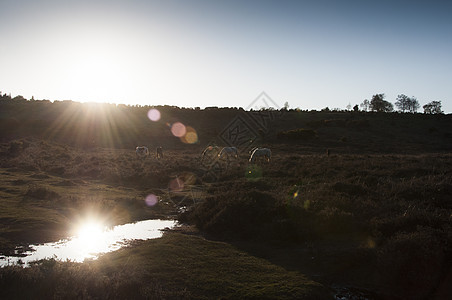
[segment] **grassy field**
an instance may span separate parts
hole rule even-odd
[[[2,200],[1,204],[0,219],[3,225],[0,231],[0,246],[4,253],[9,252],[19,243],[25,242],[30,243],[48,241],[67,236],[70,232],[72,225],[90,214],[101,216],[107,225],[120,224],[143,219],[167,217],[176,211],[173,207],[158,205],[150,209],[145,205],[146,190],[137,190],[132,187],[112,184],[104,180],[99,180],[98,175],[100,163],[96,156],[85,153],[78,155],[76,150],[72,152],[66,147],[39,141],[32,142],[26,141],[14,141],[2,151],[3,157],[0,170],[2,178],[0,189]],[[19,143],[21,148],[18,153],[11,155],[7,152]],[[102,167],[103,172],[111,172],[107,168]],[[109,151],[113,156],[115,151]],[[98,153],[99,157],[103,155]]]
[[[39,298],[46,299],[50,298],[149,299],[210,299],[219,297],[229,299],[245,298],[252,299],[318,299],[331,297],[332,292],[296,271],[289,271],[264,259],[255,257],[226,243],[210,241],[197,236],[177,233],[169,233],[160,239],[137,242],[129,247],[104,256],[98,260],[80,264],[67,262],[45,261],[25,269],[8,267],[1,270],[0,293],[4,298]]]
[[[213,169],[199,161],[204,143],[184,144],[178,140],[165,146],[165,159],[136,159],[133,148],[84,146],[33,136],[9,140],[0,145],[0,253],[9,254],[17,245],[54,240],[70,234],[73,224],[87,215],[95,215],[113,225],[151,218],[176,218],[185,226],[166,233],[162,239],[137,242],[124,249],[84,264],[50,261],[39,262],[30,268],[11,267],[0,269],[0,295],[9,298],[116,298],[285,298],[329,299],[343,287],[371,299],[443,299],[451,296],[448,288],[452,283],[452,200],[452,161],[449,120],[445,115],[437,119],[420,116],[398,115],[322,113],[293,113],[285,115],[286,124],[280,119],[255,142],[272,148],[273,155],[271,163],[248,164],[248,153],[242,152],[238,160],[222,162]],[[207,141],[220,131],[199,125],[198,136]],[[158,195],[160,201],[151,207],[144,200],[148,194]],[[185,116],[200,112],[188,111]]]
[[[226,173],[218,185],[211,187],[212,196],[180,217],[184,221],[192,223],[208,234],[228,240],[254,240],[258,243],[271,244],[267,247],[251,247],[256,255],[277,261],[283,265],[307,273],[311,267],[311,274],[323,274],[323,280],[364,287],[395,296],[414,298],[432,297],[450,275],[451,201],[451,154],[438,155],[334,155],[329,157],[314,155],[276,157],[269,166],[262,166],[262,177],[257,180],[230,180],[244,171],[238,169],[234,175]]]

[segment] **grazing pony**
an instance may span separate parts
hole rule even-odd
[[[147,147],[143,146],[137,146],[136,149],[136,154],[138,158],[144,158],[148,156],[149,155],[149,151]]]
[[[259,159],[263,158],[268,162],[270,162],[271,156],[271,150],[267,148],[258,148],[253,151],[249,160],[249,162],[254,163],[259,157]]]
[[[225,156],[228,160],[231,156],[232,157],[238,158],[238,151],[236,147],[224,147],[220,152],[218,155],[219,158],[224,158]]]
[[[162,158],[163,160],[163,148],[160,146],[156,148],[156,158],[158,159]]]
[[[205,148],[205,149],[202,153],[201,161],[203,161],[205,157],[209,157],[211,158],[216,157],[220,150],[221,149],[217,146],[209,146]]]
[[[251,155],[254,151],[255,150],[259,148],[257,147],[255,147],[251,149],[248,153]]]

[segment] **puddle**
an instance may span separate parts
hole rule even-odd
[[[15,252],[20,256],[0,256],[0,267],[18,264],[28,266],[29,262],[49,258],[53,258],[64,261],[68,260],[76,262],[82,262],[86,259],[97,259],[100,254],[117,250],[126,245],[129,240],[144,240],[162,237],[162,229],[176,227],[176,221],[172,220],[146,220],[139,222],[116,226],[107,230],[92,231],[85,235],[76,236],[54,242],[37,245],[31,245],[24,252],[19,249]]]

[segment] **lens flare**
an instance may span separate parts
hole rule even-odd
[[[153,194],[149,194],[145,199],[145,202],[147,206],[153,206],[157,204],[158,202],[158,198],[157,196]]]
[[[366,246],[369,248],[375,248],[376,244],[374,240],[373,240],[370,236],[367,240]]]
[[[147,114],[148,118],[152,121],[156,122],[156,121],[160,120],[161,116],[160,111],[156,109],[150,109]]]
[[[171,131],[173,135],[180,138],[184,136],[186,133],[186,126],[179,122],[177,122],[171,125]]]
[[[181,136],[181,141],[187,144],[194,144],[198,142],[198,137],[197,133],[195,129],[189,126],[186,126],[186,132],[184,136],[182,138]]]
[[[250,181],[256,181],[263,177],[263,169],[258,166],[251,165],[247,167],[247,170],[245,174],[245,178]]]

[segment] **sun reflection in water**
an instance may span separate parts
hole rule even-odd
[[[38,245],[29,245],[32,250],[23,253],[27,256],[21,257],[12,257],[0,256],[0,268],[20,261],[27,265],[29,262],[52,257],[59,260],[68,260],[76,262],[82,262],[86,259],[94,259],[98,258],[100,254],[114,251],[128,244],[128,241],[139,239],[143,240],[161,237],[163,229],[175,227],[176,223],[174,220],[148,220],[116,226],[108,228],[98,221],[86,220],[85,222],[81,222],[73,229],[77,232],[74,236],[55,242]]]
[[[88,221],[80,226],[77,231],[77,237],[81,244],[85,244],[88,246],[96,243],[101,239],[103,231],[105,230],[105,226],[100,223],[101,222],[92,221]]]
[[[108,250],[109,241],[108,240],[108,231],[106,225],[100,221],[91,219],[89,219],[79,223],[77,227],[75,237],[68,243],[72,243],[72,250],[77,257],[91,258],[95,257],[94,253],[104,252]]]

